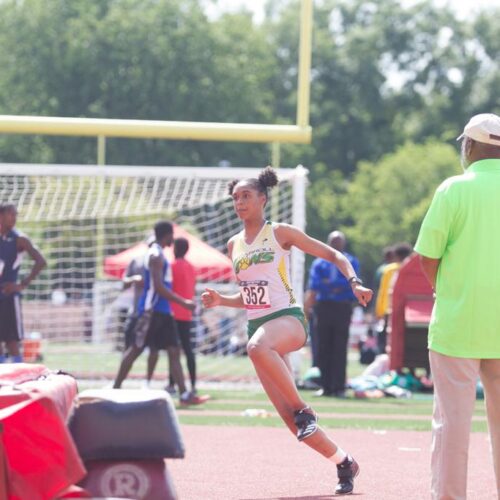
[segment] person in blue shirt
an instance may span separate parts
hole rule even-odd
[[[158,351],[163,349],[167,350],[169,362],[175,381],[179,388],[181,405],[186,404],[200,404],[203,400],[186,390],[180,359],[180,343],[176,326],[172,313],[170,301],[175,302],[187,309],[194,310],[195,306],[193,301],[184,298],[172,291],[172,272],[170,264],[162,253],[164,248],[171,245],[173,241],[173,225],[167,221],[161,221],[154,225],[155,239],[151,244],[145,256],[143,277],[144,283],[144,288],[138,303],[138,316],[133,337],[134,341],[125,352],[116,377],[113,387],[120,388],[135,361],[145,348],[149,348],[147,375],[149,381],[152,377],[158,358]]]
[[[308,288],[305,301],[305,310],[310,314],[314,308],[316,323],[318,362],[321,375],[321,382],[322,388],[316,395],[344,397],[345,391],[348,341],[353,305],[356,299],[353,294],[351,284],[340,271],[335,264],[323,259],[317,258],[313,262],[310,270]],[[333,231],[328,237],[328,245],[344,254],[351,264],[357,276],[359,272],[359,263],[357,258],[345,252],[346,240],[345,235],[339,231]]]
[[[23,325],[21,313],[21,293],[41,271],[46,265],[46,261],[37,248],[32,243],[28,237],[15,229],[17,218],[17,209],[15,205],[8,203],[0,204],[0,364],[7,360],[3,348],[4,342],[12,362],[21,362],[20,343],[23,337]],[[33,265],[28,275],[18,282],[18,276],[22,258],[26,253],[33,261]]]

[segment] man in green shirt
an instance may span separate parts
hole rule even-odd
[[[423,269],[436,293],[436,300],[429,328],[430,364],[434,382],[434,408],[432,430],[432,499],[466,499],[467,465],[470,429],[475,400],[477,378],[481,377],[486,397],[486,405],[498,493],[500,499],[500,307],[498,302],[500,298],[500,117],[493,114],[480,114],[471,118],[462,135],[462,163],[465,170],[464,174],[447,179],[438,188],[422,224],[415,249],[420,255]]]

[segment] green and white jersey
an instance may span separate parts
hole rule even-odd
[[[276,240],[274,233],[275,224],[267,221],[251,244],[246,244],[243,230],[232,239],[233,243],[232,252],[233,267],[235,272],[247,313],[248,319],[256,319],[297,305],[290,279],[290,251],[283,249]]]

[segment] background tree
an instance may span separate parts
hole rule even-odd
[[[353,223],[349,216],[339,212],[339,200],[343,199],[346,185],[354,174],[360,161],[374,161],[407,141],[422,142],[432,138],[452,144],[459,129],[471,114],[482,111],[498,109],[499,105],[492,86],[500,76],[498,61],[498,27],[490,22],[491,16],[480,16],[476,22],[459,21],[450,9],[438,7],[426,0],[408,8],[396,0],[368,2],[361,0],[324,1],[316,3],[312,81],[311,119],[314,129],[312,147],[285,146],[286,156],[293,159],[289,163],[305,163],[310,169],[311,186],[308,192],[308,226],[312,234],[323,239],[333,227]],[[279,80],[276,93],[281,112],[291,113],[295,102],[285,90],[295,88],[297,49],[296,39],[298,28],[296,17],[299,2],[280,2],[268,11],[269,32],[273,34],[274,44],[278,46]]]
[[[299,29],[299,0],[268,0],[265,22],[256,25],[245,11],[209,19],[198,0],[71,0],[2,0],[0,6],[0,114],[11,114],[231,122],[295,123]],[[347,228],[353,247],[366,258],[369,268],[388,239],[398,236],[410,239],[408,220],[393,220],[393,205],[376,204],[370,224],[352,213],[352,199],[369,163],[376,171],[392,153],[407,144],[453,144],[458,131],[473,113],[487,111],[499,113],[500,57],[499,7],[467,20],[459,20],[452,11],[425,0],[409,7],[400,0],[319,0],[315,2],[311,85],[311,122],[314,131],[311,145],[284,145],[281,164],[290,167],[301,163],[310,169],[310,187],[308,191],[308,231],[322,240],[332,228]],[[109,139],[106,158],[110,164],[183,165],[216,165],[223,159],[236,166],[263,166],[271,160],[268,145],[237,143]],[[96,163],[95,138],[0,136],[0,160],[16,162]],[[420,205],[431,190],[415,190],[404,200],[395,195],[399,213],[423,215]],[[435,189],[445,171],[439,168],[431,178]],[[445,148],[435,151],[452,168]],[[402,235],[387,232],[387,220],[393,229],[401,225]],[[383,235],[372,240],[367,234]],[[374,179],[367,179],[366,190]]]
[[[344,216],[345,230],[354,252],[364,263],[364,276],[369,280],[381,258],[380,251],[384,247],[402,240],[414,245],[421,223],[436,189],[444,179],[462,172],[457,150],[449,145],[431,140],[423,144],[408,143],[400,147],[393,153],[389,153],[376,162],[361,162],[342,200],[341,212]]]
[[[0,62],[3,68],[0,80],[0,107],[5,114],[21,114],[199,121],[272,122],[272,93],[268,82],[275,72],[273,51],[249,14],[227,15],[211,23],[196,0],[111,0],[104,2],[97,0],[27,0],[23,2],[9,1],[0,3]],[[115,164],[212,165],[223,159],[231,160],[233,164],[263,164],[267,158],[267,147],[260,145],[116,139],[108,143],[108,161]],[[39,155],[46,161],[73,163],[95,163],[95,139],[47,138],[41,139],[3,140],[1,157],[6,161],[39,161]],[[31,146],[27,150],[19,146],[28,142]]]

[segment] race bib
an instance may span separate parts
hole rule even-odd
[[[239,285],[244,304],[246,309],[266,309],[271,307],[269,292],[269,285],[267,281],[241,281]]]

